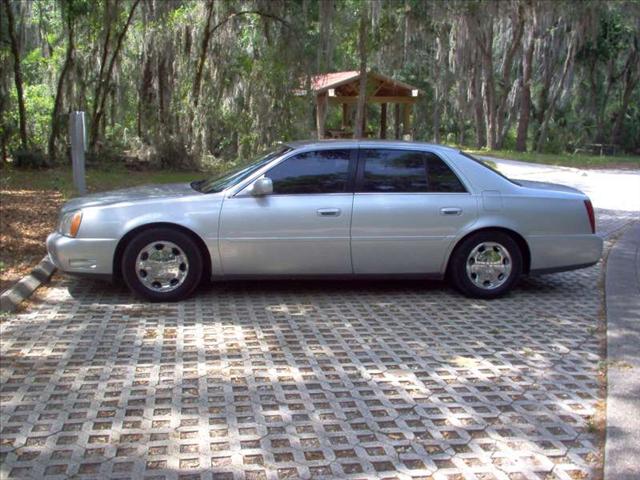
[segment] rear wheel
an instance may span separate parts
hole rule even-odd
[[[512,237],[505,233],[496,231],[486,231],[473,234],[462,242],[453,253],[450,265],[450,276],[455,286],[463,293],[468,296],[478,298],[492,298],[500,296],[509,291],[518,279],[522,271],[522,254],[517,244]]]
[[[125,282],[132,291],[143,298],[156,302],[166,301],[168,302],[181,300],[189,296],[200,282],[203,270],[202,255],[198,247],[190,237],[182,232],[169,228],[155,228],[139,233],[125,248],[122,259],[122,271]]]

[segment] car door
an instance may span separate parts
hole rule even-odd
[[[351,231],[353,268],[355,274],[429,274],[442,272],[446,253],[452,241],[463,227],[475,221],[477,214],[476,200],[466,189],[463,183],[446,163],[434,153],[416,150],[381,148],[361,148],[359,154]]]
[[[273,193],[258,197],[248,194],[246,189],[233,197],[225,199],[222,207],[219,237],[222,267],[224,275],[288,275],[343,274],[352,273],[350,250],[350,228],[353,200],[353,182],[357,152],[355,149],[324,149],[294,154],[264,173],[273,181]]]

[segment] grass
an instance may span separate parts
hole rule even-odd
[[[607,156],[562,153],[560,154],[553,154],[530,152],[519,152],[507,150],[495,150],[466,148],[462,147],[463,150],[475,155],[479,155],[503,159],[517,160],[534,163],[563,166],[578,168],[611,168],[640,169],[640,156],[623,155]]]
[[[206,178],[209,174],[192,171],[131,171],[122,166],[116,165],[108,168],[94,168],[88,167],[86,171],[86,179],[88,192],[96,192],[149,184],[188,182],[197,179]],[[73,183],[71,167],[61,167],[43,170],[28,170],[6,167],[2,172],[0,180],[0,190],[52,190],[60,192],[65,199],[77,195]]]

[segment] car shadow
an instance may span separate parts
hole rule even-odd
[[[262,279],[258,280],[248,279],[225,281],[202,282],[186,302],[202,297],[207,297],[218,293],[261,292],[276,293],[280,292],[295,293],[328,293],[355,294],[362,292],[378,291],[387,293],[411,291],[424,293],[444,291],[453,294],[458,293],[444,281],[417,279],[288,279]],[[73,299],[82,302],[88,298],[99,297],[101,301],[109,303],[150,303],[131,294],[123,283],[114,283],[100,280],[84,279],[63,276],[60,280],[63,287],[67,289]]]
[[[330,294],[352,295],[372,293],[390,294],[397,293],[431,294],[440,293],[449,296],[458,296],[462,299],[466,298],[446,281],[423,279],[389,278],[369,279],[365,278],[343,279],[262,279],[258,280],[248,279],[224,281],[203,282],[184,303],[221,294],[243,293],[248,294],[261,292],[271,294],[283,293],[292,294]],[[130,293],[125,285],[106,281],[64,277],[60,280],[73,299],[82,302],[88,299],[110,304],[144,304],[149,302]],[[560,293],[570,287],[570,283],[555,275],[544,275],[540,276],[523,276],[508,295],[490,300],[475,300],[481,302],[498,301],[502,298],[512,298],[524,294],[545,294]]]

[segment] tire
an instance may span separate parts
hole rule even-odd
[[[142,232],[135,236],[128,244],[123,253],[121,268],[124,281],[131,291],[138,296],[153,302],[174,302],[187,298],[199,284],[203,273],[203,256],[198,246],[190,236],[178,230],[169,228],[154,228]]]
[[[456,247],[451,259],[449,269],[450,278],[456,288],[468,297],[489,299],[504,295],[514,286],[521,274],[523,265],[522,254],[515,240],[507,234],[499,231],[486,231],[473,234]]]

